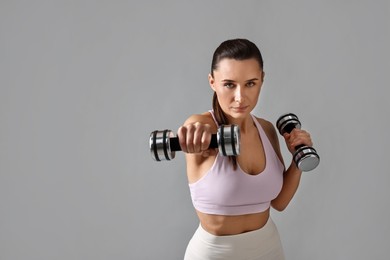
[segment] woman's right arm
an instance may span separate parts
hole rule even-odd
[[[200,176],[211,166],[213,159],[217,153],[217,149],[208,149],[211,141],[211,136],[217,132],[217,127],[209,113],[198,115],[194,115],[190,116],[178,130],[177,134],[182,151],[186,153],[187,170],[189,182],[193,182],[200,178]]]

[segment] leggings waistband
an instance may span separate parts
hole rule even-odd
[[[274,234],[277,230],[275,225],[271,218],[269,218],[265,225],[261,228],[256,230],[251,231],[235,235],[228,235],[220,236],[214,235],[205,230],[200,223],[196,232],[202,240],[209,243],[218,244],[235,243],[233,244],[239,243],[248,245],[248,243],[258,243],[262,240],[266,240],[267,239]]]

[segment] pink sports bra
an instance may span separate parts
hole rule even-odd
[[[227,157],[222,156],[218,153],[212,166],[201,179],[189,185],[192,201],[194,206],[198,211],[209,214],[224,215],[240,215],[257,213],[265,211],[270,207],[270,203],[279,193],[282,187],[283,181],[284,166],[278,157],[264,131],[256,118],[252,114],[252,117],[258,130],[265,152],[266,164],[265,168],[262,172],[255,175],[251,175],[243,171],[239,165],[235,171],[232,164]],[[213,111],[210,111],[214,119]]]

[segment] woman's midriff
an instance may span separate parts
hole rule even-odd
[[[231,235],[235,235],[256,230],[260,229],[267,223],[269,216],[269,209],[264,212],[244,215],[235,216],[215,215],[208,214],[197,211],[198,216],[201,224],[204,229],[208,232],[214,235],[218,236]]]

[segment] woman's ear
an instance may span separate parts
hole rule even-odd
[[[210,74],[209,73],[208,78],[209,84],[212,90],[215,91],[215,89],[214,85],[215,81],[212,75]]]
[[[266,72],[262,71],[262,76],[261,81],[264,82],[265,77],[265,73]]]

